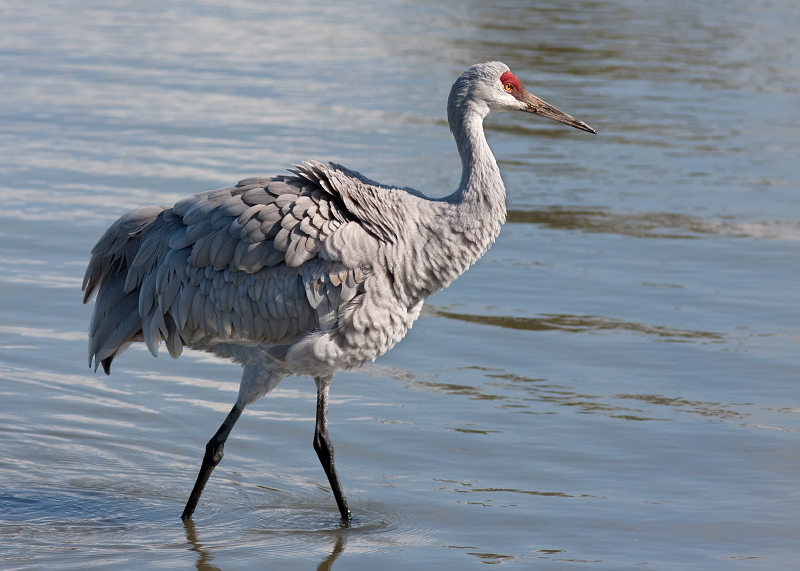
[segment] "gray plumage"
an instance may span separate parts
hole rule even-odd
[[[470,67],[454,84],[448,102],[448,119],[464,166],[459,189],[444,199],[430,199],[417,191],[379,184],[337,164],[308,161],[290,170],[291,175],[243,180],[237,185],[188,197],[171,207],[145,207],[127,213],[111,226],[95,246],[83,281],[84,303],[97,294],[89,332],[89,364],[110,371],[111,362],[133,342],[143,341],[154,356],[163,341],[170,356],[177,359],[185,346],[232,359],[245,367],[234,409],[208,447],[199,478],[183,516],[190,517],[211,471],[221,458],[224,441],[244,408],[272,390],[285,375],[312,375],[318,386],[318,413],[315,446],[329,478],[343,519],[351,517],[333,466],[333,450],[327,435],[327,393],[334,374],[377,358],[401,340],[418,316],[425,298],[448,285],[480,257],[494,241],[505,218],[505,189],[497,166],[483,134],[482,121],[489,111],[527,110],[594,133],[591,128],[529,94],[501,62],[490,62]]]

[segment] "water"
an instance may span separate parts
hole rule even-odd
[[[272,6],[257,2],[75,3],[0,1],[0,232],[0,566],[4,569],[469,569],[492,563],[523,569],[795,569],[800,548],[798,345],[800,75],[797,2],[495,2],[291,3]],[[85,333],[92,307],[80,305],[80,283],[91,247],[109,224],[131,207],[166,203],[249,176],[274,174],[305,158],[338,161],[375,179],[443,196],[459,183],[459,161],[443,117],[449,85],[467,65],[491,59],[506,61],[534,93],[599,130],[597,137],[531,116],[491,116],[486,130],[508,188],[509,223],[484,259],[431,301],[407,339],[373,365],[338,376],[332,387],[331,434],[355,522],[344,529],[313,449],[314,385],[308,378],[289,379],[241,417],[191,523],[179,519],[207,441],[235,400],[239,368],[191,351],[176,362],[135,346],[119,359],[110,378],[87,370]]]

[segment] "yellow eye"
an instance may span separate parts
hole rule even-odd
[[[507,91],[512,91],[514,88],[512,84],[508,83],[504,84],[504,89]]]

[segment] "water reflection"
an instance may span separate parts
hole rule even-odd
[[[330,571],[336,559],[344,552],[345,546],[345,538],[343,533],[336,536],[336,542],[330,555],[325,560],[321,562],[317,568],[317,571]]]
[[[482,563],[491,564],[497,564],[508,561],[521,559],[520,557],[493,553],[488,553],[468,552],[467,554],[478,558]]]
[[[752,88],[754,71],[764,78],[758,85],[776,84],[787,92],[796,89],[781,77],[796,77],[797,71],[791,60],[775,57],[790,45],[791,25],[775,26],[759,15],[775,13],[775,7],[762,2],[734,2],[721,11],[718,4],[678,3],[663,4],[610,1],[559,2],[555,1],[530,3],[515,0],[487,3],[474,0],[466,4],[469,25],[474,29],[473,37],[465,45],[477,56],[490,50],[510,64],[518,61],[541,74],[546,73],[618,82],[645,78],[649,81],[680,81],[718,88]],[[751,14],[750,18],[742,18],[740,14]],[[527,41],[518,41],[523,34]]]
[[[574,391],[572,387],[551,382],[546,379],[529,378],[510,373],[485,371],[484,376],[490,381],[476,386],[460,385],[424,380],[409,381],[409,386],[414,389],[468,397],[474,400],[486,400],[497,401],[497,408],[516,414],[556,414],[557,412],[544,404],[559,407],[568,407],[579,413],[590,414],[600,414],[619,419],[635,421],[673,421],[676,413],[688,414],[718,420],[741,420],[751,417],[751,413],[745,412],[741,408],[752,406],[752,403],[730,403],[701,401],[655,394],[629,394],[595,395]],[[499,432],[477,428],[450,428],[455,431],[477,434],[488,434]],[[634,403],[642,406],[630,406]],[[467,369],[482,369],[473,367]]]
[[[511,223],[524,223],[541,225],[554,230],[576,230],[589,233],[607,233],[642,238],[683,239],[693,239],[711,236],[720,236],[766,238],[790,241],[800,241],[800,224],[796,221],[712,221],[689,215],[664,212],[622,213],[614,212],[604,208],[579,208],[558,206],[534,210],[508,210],[507,221]]]
[[[212,547],[206,547],[199,538],[195,524],[191,518],[183,521],[187,540],[191,546],[189,550],[197,554],[197,559],[195,565],[197,571],[222,571],[221,568],[216,566],[211,563],[214,558],[211,553]],[[335,533],[335,542],[330,554],[321,561],[317,567],[317,571],[330,571],[333,567],[334,562],[344,553],[346,544],[345,528]]]
[[[197,559],[195,564],[197,571],[221,571],[220,568],[210,564],[213,557],[210,553],[209,549],[205,548],[198,538],[194,522],[190,519],[183,520],[187,540],[191,545],[190,551],[197,553]]]
[[[441,486],[439,490],[457,493],[504,493],[519,494],[531,496],[554,497],[570,498],[583,497],[597,497],[586,494],[573,495],[562,492],[549,492],[530,490],[524,490],[512,488],[501,488],[497,487],[483,488],[475,488],[469,483],[455,481],[442,479],[434,479],[434,481],[453,485],[449,486]]]
[[[556,331],[590,333],[602,331],[627,331],[654,336],[663,341],[715,340],[720,341],[726,338],[722,333],[674,329],[661,326],[651,326],[603,316],[581,316],[558,314],[543,314],[539,317],[534,318],[507,316],[498,316],[463,314],[447,311],[430,306],[426,306],[426,314],[466,322],[518,330],[537,331]]]

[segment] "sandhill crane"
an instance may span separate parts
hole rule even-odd
[[[97,294],[89,331],[89,365],[109,373],[111,362],[134,342],[143,341],[154,356],[163,340],[171,357],[177,358],[185,346],[239,362],[244,367],[237,401],[206,447],[200,471],[181,518],[191,518],[210,474],[222,458],[224,443],[245,407],[272,391],[285,375],[309,375],[317,386],[316,424],[313,445],[328,478],[343,521],[352,518],[336,472],[327,423],[328,390],[335,373],[358,366],[385,353],[401,340],[419,315],[424,299],[446,286],[483,255],[499,233],[506,216],[504,183],[483,132],[483,118],[491,111],[522,111],[537,114],[594,134],[593,128],[531,95],[503,62],[489,62],[472,66],[455,81],[448,99],[448,119],[463,166],[461,182],[454,194],[434,200],[413,189],[382,185],[337,164],[309,161],[290,170],[291,175],[243,180],[234,186],[191,196],[170,207],[152,205],[123,214],[105,233],[94,248],[83,282],[84,304]]]

